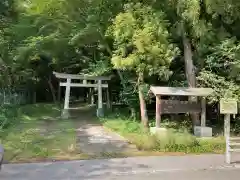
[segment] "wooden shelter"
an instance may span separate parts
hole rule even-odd
[[[161,118],[161,114],[168,114],[189,113],[200,113],[201,115],[201,126],[204,127],[206,126],[206,101],[205,97],[211,94],[214,91],[210,88],[195,88],[175,87],[166,87],[152,86],[151,85],[150,90],[156,97],[156,128],[160,128]],[[160,98],[163,96],[192,96],[199,97],[201,98],[201,102],[180,101],[181,100],[164,100]]]
[[[68,109],[69,111],[69,107],[70,91],[71,87],[80,87],[93,88],[97,88],[98,92],[98,101],[97,116],[101,117],[102,115],[103,117],[103,88],[108,88],[108,84],[104,82],[111,80],[111,77],[99,76],[80,75],[72,74],[67,74],[63,73],[53,72],[54,75],[61,80],[63,79],[66,81],[64,82],[60,82],[60,86],[66,87],[65,92],[64,108],[62,116],[67,117],[69,116]],[[108,107],[110,106],[109,91],[108,94],[107,105]],[[93,84],[88,82],[94,80],[95,83]],[[73,80],[78,80],[81,82],[73,82]]]

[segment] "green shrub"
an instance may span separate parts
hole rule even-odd
[[[15,122],[17,117],[18,117],[18,109],[19,107],[17,106],[13,106],[9,107],[7,106],[3,107],[3,105],[0,109],[0,130],[6,128]]]

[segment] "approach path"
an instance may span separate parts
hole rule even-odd
[[[119,153],[132,152],[136,152],[138,151],[135,145],[131,144],[128,140],[118,134],[107,129],[100,124],[96,119],[94,112],[88,109],[78,109],[75,115],[73,110],[72,115],[75,117],[77,117],[75,121],[76,126],[77,140],[78,147],[82,153],[90,155],[97,156],[104,154],[108,154],[112,153],[116,154]]]

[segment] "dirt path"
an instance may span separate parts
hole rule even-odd
[[[127,140],[115,133],[110,131],[108,131],[102,126],[101,125],[87,124],[77,129],[77,134],[79,147],[82,152],[91,155],[98,155],[112,153],[121,153],[128,152],[137,151],[136,147],[135,146],[130,144]]]
[[[96,118],[94,112],[94,110],[80,110],[76,111],[74,115],[76,118],[75,123],[76,121],[77,141],[78,147],[82,153],[92,155],[99,155],[113,153],[137,152],[137,147],[133,145],[128,142],[128,140],[117,134],[111,131],[104,128]]]

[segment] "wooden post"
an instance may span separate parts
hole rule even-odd
[[[225,159],[226,163],[230,164],[231,162],[230,146],[230,114],[225,114],[224,117],[224,134],[226,142],[226,150]]]
[[[156,96],[156,128],[160,128],[161,118],[161,97],[160,96]]]
[[[98,103],[97,116],[99,117],[103,117],[103,109],[102,94],[102,80],[98,80]]]
[[[64,118],[68,118],[69,116],[69,111],[68,113],[69,105],[70,93],[70,89],[71,79],[68,78],[67,80],[65,92],[65,98],[64,105],[64,109],[62,113],[62,117]]]
[[[206,101],[205,97],[202,97],[201,100],[201,126],[204,127],[206,126]]]

